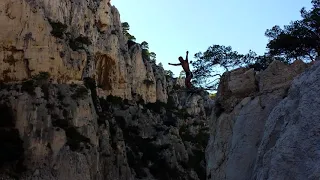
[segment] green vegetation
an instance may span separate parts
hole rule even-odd
[[[79,86],[71,96],[73,99],[82,99],[86,97],[88,95],[88,91],[86,87],[84,87],[80,86],[80,88]]]
[[[205,153],[201,150],[192,150],[193,155],[190,155],[189,158],[187,165],[187,167],[192,168],[194,169],[197,174],[200,180],[201,179],[206,179],[206,175],[205,160]],[[200,162],[204,161],[203,162],[203,163]]]
[[[287,63],[291,63],[297,59],[301,59],[305,61],[314,61],[319,54],[320,50],[320,15],[319,17],[320,4],[320,0],[311,0],[312,8],[308,11],[303,7],[300,12],[303,19],[299,20],[293,21],[282,29],[277,25],[265,31],[265,36],[269,38],[269,42],[266,46],[268,50],[264,55],[258,55],[254,52],[250,50],[247,54],[241,54],[233,50],[230,46],[226,46],[214,44],[205,51],[196,53],[194,57],[196,60],[192,62],[194,69],[194,76],[193,83],[197,86],[202,86],[216,90],[218,85],[221,74],[216,71],[216,67],[221,67],[226,71],[228,71],[240,67],[248,67],[253,68],[258,71],[266,69],[273,60],[278,60]],[[208,78],[216,78],[210,82]]]
[[[34,91],[36,86],[42,86],[42,89],[45,90],[46,90],[45,84],[46,85],[48,83],[50,76],[51,75],[47,72],[40,72],[40,73],[31,77],[32,78],[22,82],[21,90],[26,92],[30,94],[31,95],[35,95],[35,93]],[[46,96],[48,94],[45,94],[45,95]],[[43,92],[45,93],[47,92]]]
[[[90,139],[82,135],[78,132],[76,128],[72,127],[68,127],[70,128],[65,129],[67,138],[67,143],[65,144],[69,145],[70,149],[73,151],[81,150],[80,143],[87,143],[87,145],[90,144]]]
[[[168,112],[172,112],[177,115],[181,117],[181,116],[185,115],[185,112],[187,111],[183,110],[185,109],[179,110],[175,106],[174,102],[171,96],[169,96],[167,103],[162,102],[158,100],[154,103],[149,103],[145,104],[145,107],[150,110],[157,113],[161,113],[161,109],[163,109],[163,108]]]
[[[10,87],[11,86],[2,81],[0,81],[0,91],[2,89],[6,89]]]
[[[34,81],[30,80],[28,80],[23,82],[22,83],[21,90],[24,91],[33,96],[36,95],[34,91],[35,91],[35,86]]]
[[[123,99],[121,97],[110,95],[108,95],[106,100],[108,100],[106,101],[114,105],[122,105],[123,103]]]
[[[185,78],[185,76],[186,78],[185,73],[184,70],[180,71],[179,76],[179,78]]]
[[[43,82],[41,83],[46,82],[49,80],[50,76],[51,75],[47,72],[39,72],[39,74],[32,76],[32,79],[37,82],[39,82],[37,83]]]
[[[76,128],[72,127],[69,123],[67,119],[57,119],[53,118],[52,126],[60,128],[64,130],[65,130],[67,139],[67,144],[73,152],[74,151],[81,151],[81,149],[80,144],[83,143],[87,145],[87,148],[89,144],[90,146],[90,139],[80,134]]]
[[[216,93],[212,93],[208,96],[212,99],[215,99],[216,95]]]
[[[41,87],[41,89],[44,95],[44,99],[48,101],[49,99],[49,88],[47,84],[43,84]]]
[[[144,60],[148,61],[153,64],[156,64],[156,54],[154,52],[150,52],[149,49],[149,44],[145,41],[143,41],[140,45],[140,46],[142,50],[142,56]]]
[[[265,34],[269,39],[269,43],[267,45],[270,55],[275,56],[279,56],[284,57],[291,60],[303,59],[307,60],[314,61],[319,54],[320,50],[320,13],[319,15],[320,7],[320,0],[311,0],[312,8],[308,11],[303,7],[300,12],[302,19],[300,20],[292,21],[282,29],[277,25],[266,31]]]
[[[152,52],[149,51],[149,44],[145,41],[144,41],[140,43],[140,46],[142,50],[142,58],[147,61],[148,61],[153,64],[156,64],[156,53]],[[123,34],[128,38],[128,44],[130,48],[134,43],[135,45],[136,38],[128,32],[130,29],[129,23],[128,22],[124,22],[120,25],[122,25]]]
[[[190,133],[187,125],[182,125],[184,126],[181,126],[179,130],[179,134],[182,140],[185,141],[192,141],[193,139],[193,137]]]
[[[185,108],[181,108],[183,109],[178,109],[174,112],[177,116],[178,117],[182,119],[186,119],[191,116],[187,111]]]
[[[122,25],[123,34],[129,39],[127,40],[134,41],[132,42],[136,41],[136,38],[128,32],[130,30],[130,26],[129,26],[128,22],[124,22],[120,25]]]
[[[194,169],[199,177],[202,179],[205,179],[205,176],[206,172],[205,167],[201,165],[201,161],[205,161],[204,149],[206,148],[209,138],[209,132],[207,127],[203,127],[199,129],[199,131],[196,135],[192,135],[187,125],[184,125],[180,127],[179,132],[180,136],[183,141],[187,141],[191,142],[195,144],[197,148],[192,150],[193,155],[189,155],[189,159],[187,163],[182,165],[187,169]]]
[[[194,143],[198,145],[198,147],[200,147],[205,148],[207,144],[209,138],[209,134],[208,130],[210,130],[206,127],[204,127],[202,126],[199,131],[195,136],[191,135],[187,125],[184,125],[180,127],[179,131],[180,137],[181,137],[183,141],[189,141]],[[194,126],[196,125],[191,125]]]
[[[145,85],[146,84],[148,86],[149,86],[155,83],[154,81],[147,79],[146,79],[143,81]]]
[[[93,102],[96,112],[98,112],[98,110],[97,105],[99,101],[98,97],[99,98],[97,94],[96,87],[97,87],[96,82],[93,78],[86,77],[85,79],[84,77],[84,84],[88,90],[89,88],[91,92],[92,103]]]
[[[62,102],[64,100],[65,96],[59,91],[58,90],[57,96],[58,100]]]
[[[171,88],[174,90],[179,90],[183,88],[179,85],[177,84],[173,84],[175,85]]]
[[[284,62],[286,62],[285,58],[281,57],[272,57],[268,55],[261,56],[257,56],[255,52],[251,51],[246,55],[240,54],[236,51],[232,50],[231,46],[216,45],[212,45],[203,53],[199,52],[194,55],[196,60],[192,62],[192,64],[195,70],[193,72],[194,74],[193,83],[199,86],[205,84],[205,88],[216,90],[218,86],[218,82],[214,81],[209,82],[208,79],[214,77],[221,77],[220,73],[216,72],[216,67],[222,67],[226,71],[228,71],[240,67],[251,67],[257,70],[261,70],[266,68],[273,60],[278,60]]]
[[[52,28],[51,32],[50,33],[54,36],[58,38],[62,38],[64,34],[67,29],[67,25],[64,24],[60,22],[55,22],[49,19],[49,22]]]
[[[69,44],[71,49],[74,51],[81,49],[85,49],[85,46],[91,45],[91,42],[89,38],[88,37],[80,36],[74,39],[69,39]]]
[[[169,179],[169,177],[176,179],[178,179],[179,173],[177,173],[177,170],[171,168],[168,164],[165,159],[162,155],[163,151],[171,148],[171,144],[165,144],[159,145],[155,144],[157,138],[142,138],[139,134],[140,128],[131,126],[127,127],[125,131],[123,131],[127,144],[128,148],[127,152],[128,162],[130,166],[134,169],[137,178],[143,178],[148,176],[143,170],[144,167],[148,167],[149,162],[153,163],[150,168],[150,172],[158,179]],[[141,151],[141,156],[140,154]]]
[[[165,74],[167,79],[172,78],[173,78],[174,74],[171,70],[165,70]]]
[[[152,111],[160,114],[161,113],[161,109],[163,108],[167,108],[168,106],[169,105],[165,103],[157,100],[155,103],[149,103],[145,104],[145,107],[150,110]]]

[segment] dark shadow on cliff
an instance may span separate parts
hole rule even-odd
[[[23,142],[20,138],[18,130],[15,127],[14,116],[11,108],[9,107],[5,104],[0,104],[0,160],[0,172],[11,172],[7,175],[9,175],[13,177],[19,177],[19,174],[25,171],[26,169],[23,164],[24,159],[24,155]]]

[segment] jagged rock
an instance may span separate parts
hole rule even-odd
[[[210,139],[206,150],[207,172],[207,179],[213,179],[243,180],[252,179],[305,179],[309,178],[314,179],[318,177],[315,169],[312,173],[303,174],[304,170],[299,171],[301,168],[300,164],[292,165],[290,158],[297,158],[299,163],[305,155],[295,153],[286,158],[278,158],[294,151],[291,149],[286,149],[286,144],[296,144],[302,143],[303,139],[291,134],[283,138],[279,137],[286,132],[285,131],[293,133],[295,128],[287,126],[276,126],[277,123],[285,124],[284,119],[288,122],[294,122],[296,128],[303,127],[309,123],[314,125],[311,116],[305,119],[303,115],[297,116],[284,114],[284,112],[288,113],[293,112],[290,108],[298,108],[291,102],[298,102],[301,97],[297,95],[298,89],[302,88],[300,92],[307,91],[304,93],[307,97],[308,92],[317,92],[307,88],[308,85],[312,89],[317,87],[317,81],[315,77],[319,70],[319,64],[314,66],[301,76],[298,75],[311,65],[298,61],[290,65],[286,65],[275,61],[265,71],[257,73],[255,78],[259,83],[259,91],[248,97],[244,97],[237,100],[238,102],[231,110],[231,112],[221,110],[220,104],[215,104],[214,111],[211,115],[210,130]],[[234,96],[229,90],[229,95],[225,99]],[[292,83],[292,80],[298,76],[300,76]],[[287,177],[288,174],[294,174],[294,176]],[[228,83],[222,82],[221,87]],[[288,89],[291,84],[291,88],[288,95]],[[302,137],[306,135],[301,130]],[[307,147],[312,148],[312,142]],[[315,112],[315,106],[311,108]],[[230,103],[224,102],[231,107]],[[306,113],[309,111],[298,111]],[[313,173],[313,177],[308,175]],[[304,125],[297,123],[298,122],[303,123]],[[314,93],[312,96],[317,97]],[[277,159],[277,164],[276,161],[271,159]],[[291,98],[287,97],[291,94]],[[316,163],[311,166],[316,166]],[[237,70],[244,72],[244,70]],[[221,88],[218,90],[225,90]],[[303,99],[310,100],[308,98]]]
[[[276,106],[275,106],[266,121],[264,132],[258,152],[253,173],[253,179],[320,179],[320,173],[318,168],[319,164],[318,157],[319,159],[317,143],[319,140],[319,135],[317,134],[319,130],[320,102],[319,104],[320,81],[320,65],[318,61],[317,63],[299,77],[294,80],[288,93],[288,96]]]
[[[130,49],[131,51],[131,56],[133,68],[131,74],[132,72],[132,92],[138,94],[140,94],[143,99],[148,102],[155,102],[157,97],[156,96],[156,80],[152,71],[151,72],[149,67],[149,71],[147,71],[147,67],[144,65],[148,63],[149,62],[143,60],[141,52],[141,49],[139,45],[135,45]]]
[[[298,75],[302,73],[308,66],[307,64],[303,63],[304,62],[300,60],[296,60],[293,64],[289,65],[287,65],[282,62],[278,61],[274,61],[270,64],[266,70],[260,73],[259,78],[259,88],[262,93],[267,92],[271,92],[278,89],[284,89],[289,88],[293,79]]]
[[[257,84],[255,78],[255,73],[253,69],[240,68],[223,74],[221,78],[220,83],[218,88],[217,97],[216,96],[217,101],[225,111],[230,112],[233,108],[235,106],[244,98],[251,95],[256,92],[257,88]]]
[[[168,79],[167,77],[167,91],[168,93],[174,90],[181,89],[181,88],[185,88],[185,79],[183,78],[170,78]]]
[[[71,177],[76,177],[79,179],[90,179],[90,167],[96,162],[86,162],[86,155],[77,155],[77,152],[91,151],[91,157],[94,161],[94,152],[98,150],[91,147],[98,146],[97,127],[97,116],[93,108],[93,104],[90,96],[88,96],[88,90],[82,86],[76,86],[43,84],[40,86],[35,86],[28,81],[21,84],[15,85],[11,85],[6,89],[1,88],[0,95],[1,99],[0,103],[2,106],[0,113],[2,117],[7,117],[7,125],[2,124],[1,128],[9,128],[16,133],[16,138],[15,145],[24,149],[15,159],[6,163],[22,163],[20,172],[26,167],[29,171],[20,177],[24,179],[30,178],[35,174],[31,173],[38,169],[40,178],[46,179]],[[8,147],[7,151],[15,151],[19,149]],[[2,133],[7,132],[2,129]],[[81,173],[77,172],[81,169]]]
[[[227,112],[231,112],[232,110],[243,98],[257,94],[276,92],[280,92],[279,96],[284,95],[289,87],[294,77],[302,73],[309,65],[306,64],[299,60],[292,63],[294,64],[287,65],[282,62],[278,61],[274,61],[269,65],[267,69],[261,72],[255,73],[253,69],[241,68],[228,72],[224,73],[221,78],[218,90],[216,99],[222,109]]]

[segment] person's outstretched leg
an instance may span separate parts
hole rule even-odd
[[[185,78],[185,85],[187,89],[188,87],[188,85],[187,78]]]
[[[189,77],[186,77],[185,82],[186,87],[189,89],[191,88],[191,82],[190,82],[192,77],[191,76],[187,76]]]

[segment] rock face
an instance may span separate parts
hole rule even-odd
[[[309,70],[293,81],[287,97],[276,106],[271,113],[268,118],[265,125],[265,132],[262,138],[257,157],[255,169],[253,177],[259,179],[320,179],[320,174],[319,169],[315,168],[320,164],[319,160],[314,160],[319,158],[317,143],[314,142],[319,142],[319,137],[317,133],[319,130],[319,125],[320,105],[319,101],[320,83],[319,74],[320,76],[320,65],[319,62]]]
[[[37,179],[50,180],[59,179],[96,180],[170,179],[193,180],[205,179],[206,172],[204,151],[209,137],[208,119],[213,103],[206,92],[192,94],[185,92],[179,80],[165,76],[164,69],[143,59],[140,45],[130,41],[123,35],[119,13],[115,7],[110,5],[109,0],[79,0],[75,1],[57,0],[1,0],[0,5],[0,25],[2,30],[0,34],[0,119],[0,179]]]
[[[0,19],[2,30],[0,33],[0,81],[9,82],[15,82],[27,79],[42,72],[49,72],[53,82],[64,83],[79,82],[85,77],[95,78],[100,89],[101,96],[114,95],[130,100],[136,95],[140,96],[147,102],[155,102],[157,99],[165,103],[167,98],[166,83],[156,78],[148,62],[144,62],[141,55],[141,49],[138,44],[132,46],[127,43],[128,42],[122,31],[120,17],[118,10],[113,6],[111,6],[109,0],[96,1],[94,0],[67,1],[63,0],[52,1],[48,0],[38,0],[34,1],[26,0],[3,0],[0,4]]]
[[[318,145],[319,137],[318,123],[319,111],[320,64],[316,63],[311,66],[300,61],[288,66],[275,60],[266,70],[260,72],[243,68],[223,74],[215,102],[211,100],[206,92],[189,93],[184,90],[183,79],[174,79],[166,77],[163,68],[149,62],[142,58],[140,45],[130,41],[123,35],[119,12],[108,0],[1,0],[0,5],[0,145],[0,179],[30,179],[53,180],[57,179],[98,180],[151,180],[155,179],[194,180],[210,179],[214,180],[281,179],[319,179]]]
[[[11,84],[2,84],[0,94],[0,115],[1,119],[0,130],[1,137],[0,178],[8,177],[23,179],[77,179],[81,180],[100,179],[192,179],[196,180],[205,178],[206,173],[204,152],[209,136],[209,130],[206,113],[203,104],[209,101],[208,94],[195,94],[188,97],[183,94],[170,93],[168,103],[158,102],[144,104],[142,99],[138,102],[109,95],[106,99],[97,97],[93,79],[86,79],[85,85],[69,84],[54,84],[50,83],[47,76],[42,75],[21,83]],[[176,104],[186,104],[186,100],[188,104],[179,109]],[[179,97],[175,102],[171,96]],[[205,107],[211,109],[211,105]]]
[[[317,158],[316,152],[317,152],[315,143],[318,139],[315,133],[317,126],[320,106],[316,98],[319,94],[320,82],[318,76],[320,72],[320,65],[318,62],[310,68],[309,64],[297,61],[289,66],[275,60],[264,72],[255,73],[250,69],[240,69],[224,74],[220,85],[214,110],[211,117],[210,128],[210,139],[206,150],[207,172],[207,179],[214,180],[221,180],[225,179],[229,180],[268,179],[319,179],[319,172],[315,167],[320,163],[315,160],[311,160],[307,157]]]

